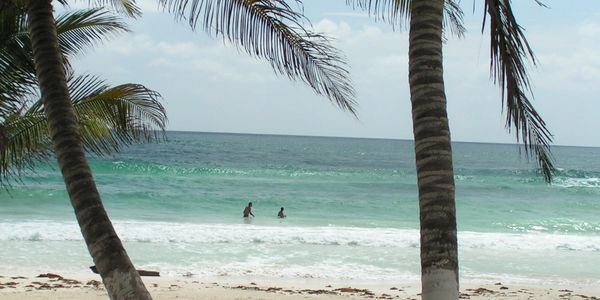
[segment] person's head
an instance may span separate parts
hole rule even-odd
[[[284,207],[281,207],[281,211],[285,210],[284,209]]]
[[[249,201],[248,206],[252,207],[252,202],[250,202]]]

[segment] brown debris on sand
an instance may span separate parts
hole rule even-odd
[[[64,278],[60,275],[52,273],[46,273],[44,274],[40,274],[35,278],[41,278],[58,279],[62,279]]]
[[[82,282],[72,279],[67,279],[58,274],[52,273],[46,273],[44,274],[40,274],[34,278],[46,278],[47,282],[42,282],[44,280],[27,282],[27,281],[22,282],[18,282],[14,281],[4,283],[0,282],[0,289],[9,288],[15,288],[22,283],[26,291],[30,291],[31,289],[42,290],[52,290],[66,288],[78,288],[82,287]],[[27,277],[20,276],[10,277],[15,280],[27,280]]]
[[[232,288],[234,289],[251,290],[262,290],[258,287],[254,286],[248,286],[240,285]]]
[[[16,280],[23,279],[27,279],[27,277],[20,276],[16,276],[14,277],[10,277],[11,279]],[[1,275],[0,278],[2,277]]]
[[[251,283],[252,286],[241,285],[230,287],[228,288],[236,289],[249,290],[266,292],[271,293],[297,294],[306,294],[317,295],[326,294],[337,295],[338,293],[330,290],[318,289],[306,289],[298,290],[284,289],[280,287],[270,287],[262,288],[256,285],[256,283]]]
[[[305,293],[313,295],[317,295],[326,294],[336,295],[337,293],[333,291],[321,289],[314,290],[310,289],[304,289],[299,291],[302,293]]]
[[[483,295],[488,294],[492,294],[496,293],[495,291],[485,288],[481,287],[474,290],[472,289],[467,289],[469,292],[469,290],[475,292],[473,293]]]
[[[0,289],[9,288],[16,288],[16,284],[17,286],[18,284],[17,282],[13,282],[1,283],[0,281]]]
[[[375,294],[371,291],[367,289],[360,289],[349,287],[346,287],[342,288],[334,289],[334,291],[338,291],[342,293],[354,293],[359,294],[365,296],[374,296]]]
[[[263,287],[257,286],[250,284],[251,285],[222,286],[226,288],[265,292],[272,293],[286,294],[291,295],[291,294],[308,295],[336,295],[341,296],[346,295],[353,299],[357,297],[371,299],[397,299],[401,296],[388,293],[377,294],[369,289],[354,288],[352,287],[341,287],[333,289],[299,289],[295,290],[278,287]],[[391,291],[403,291],[402,289],[396,288],[392,288]],[[326,287],[331,287],[331,285],[327,285]]]
[[[97,289],[99,289],[102,283],[99,281],[95,280],[91,280],[87,282],[86,285],[91,286],[92,286]]]

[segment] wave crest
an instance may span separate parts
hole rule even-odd
[[[211,244],[263,244],[286,245],[318,245],[340,247],[365,247],[414,249],[419,247],[419,232],[415,229],[338,227],[331,226],[321,227],[262,226],[243,224],[204,224],[130,221],[116,221],[114,225],[122,240],[127,242],[176,244],[190,243]],[[558,234],[534,232],[512,233],[499,233],[459,232],[459,247],[465,249],[493,249],[505,251],[516,250],[559,250],[600,252],[600,236]],[[42,221],[30,222],[0,223],[0,240],[17,240],[34,242],[83,240],[76,222]]]

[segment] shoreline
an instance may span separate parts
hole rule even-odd
[[[155,299],[288,299],[292,300],[313,299],[420,299],[420,286],[418,282],[400,283],[396,284],[344,282],[340,280],[314,279],[305,280],[293,279],[270,279],[251,277],[209,277],[203,278],[167,276],[163,277],[142,277],[143,281]],[[95,274],[44,273],[40,274],[14,275],[0,274],[0,298],[7,300],[26,299],[108,299],[99,275]],[[600,287],[583,285],[549,286],[525,284],[516,284],[463,282],[460,295],[460,299],[581,299],[600,300]]]

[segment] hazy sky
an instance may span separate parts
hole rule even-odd
[[[186,24],[175,22],[172,16],[157,10],[156,0],[139,0],[144,10],[143,18],[130,22],[133,32],[111,40],[75,61],[76,71],[99,75],[113,84],[129,82],[141,83],[163,95],[169,118],[168,130],[392,138],[412,139],[407,69],[408,35],[347,7],[344,0],[304,0],[304,8],[315,29],[335,37],[335,45],[346,55],[357,92],[359,120],[341,111],[301,82],[294,82],[274,74],[268,62],[256,59],[217,38],[212,38],[202,31],[192,32]],[[544,118],[555,137],[555,145],[600,146],[600,117],[600,0],[545,0],[550,9],[537,6],[533,0],[513,1],[515,11],[538,58],[539,67],[529,70],[535,93],[534,105]],[[445,80],[452,137],[454,141],[493,142],[515,142],[514,136],[507,132],[498,89],[489,79],[489,41],[487,32],[481,33],[483,0],[462,0],[468,32],[462,40],[450,36],[444,48]]]

